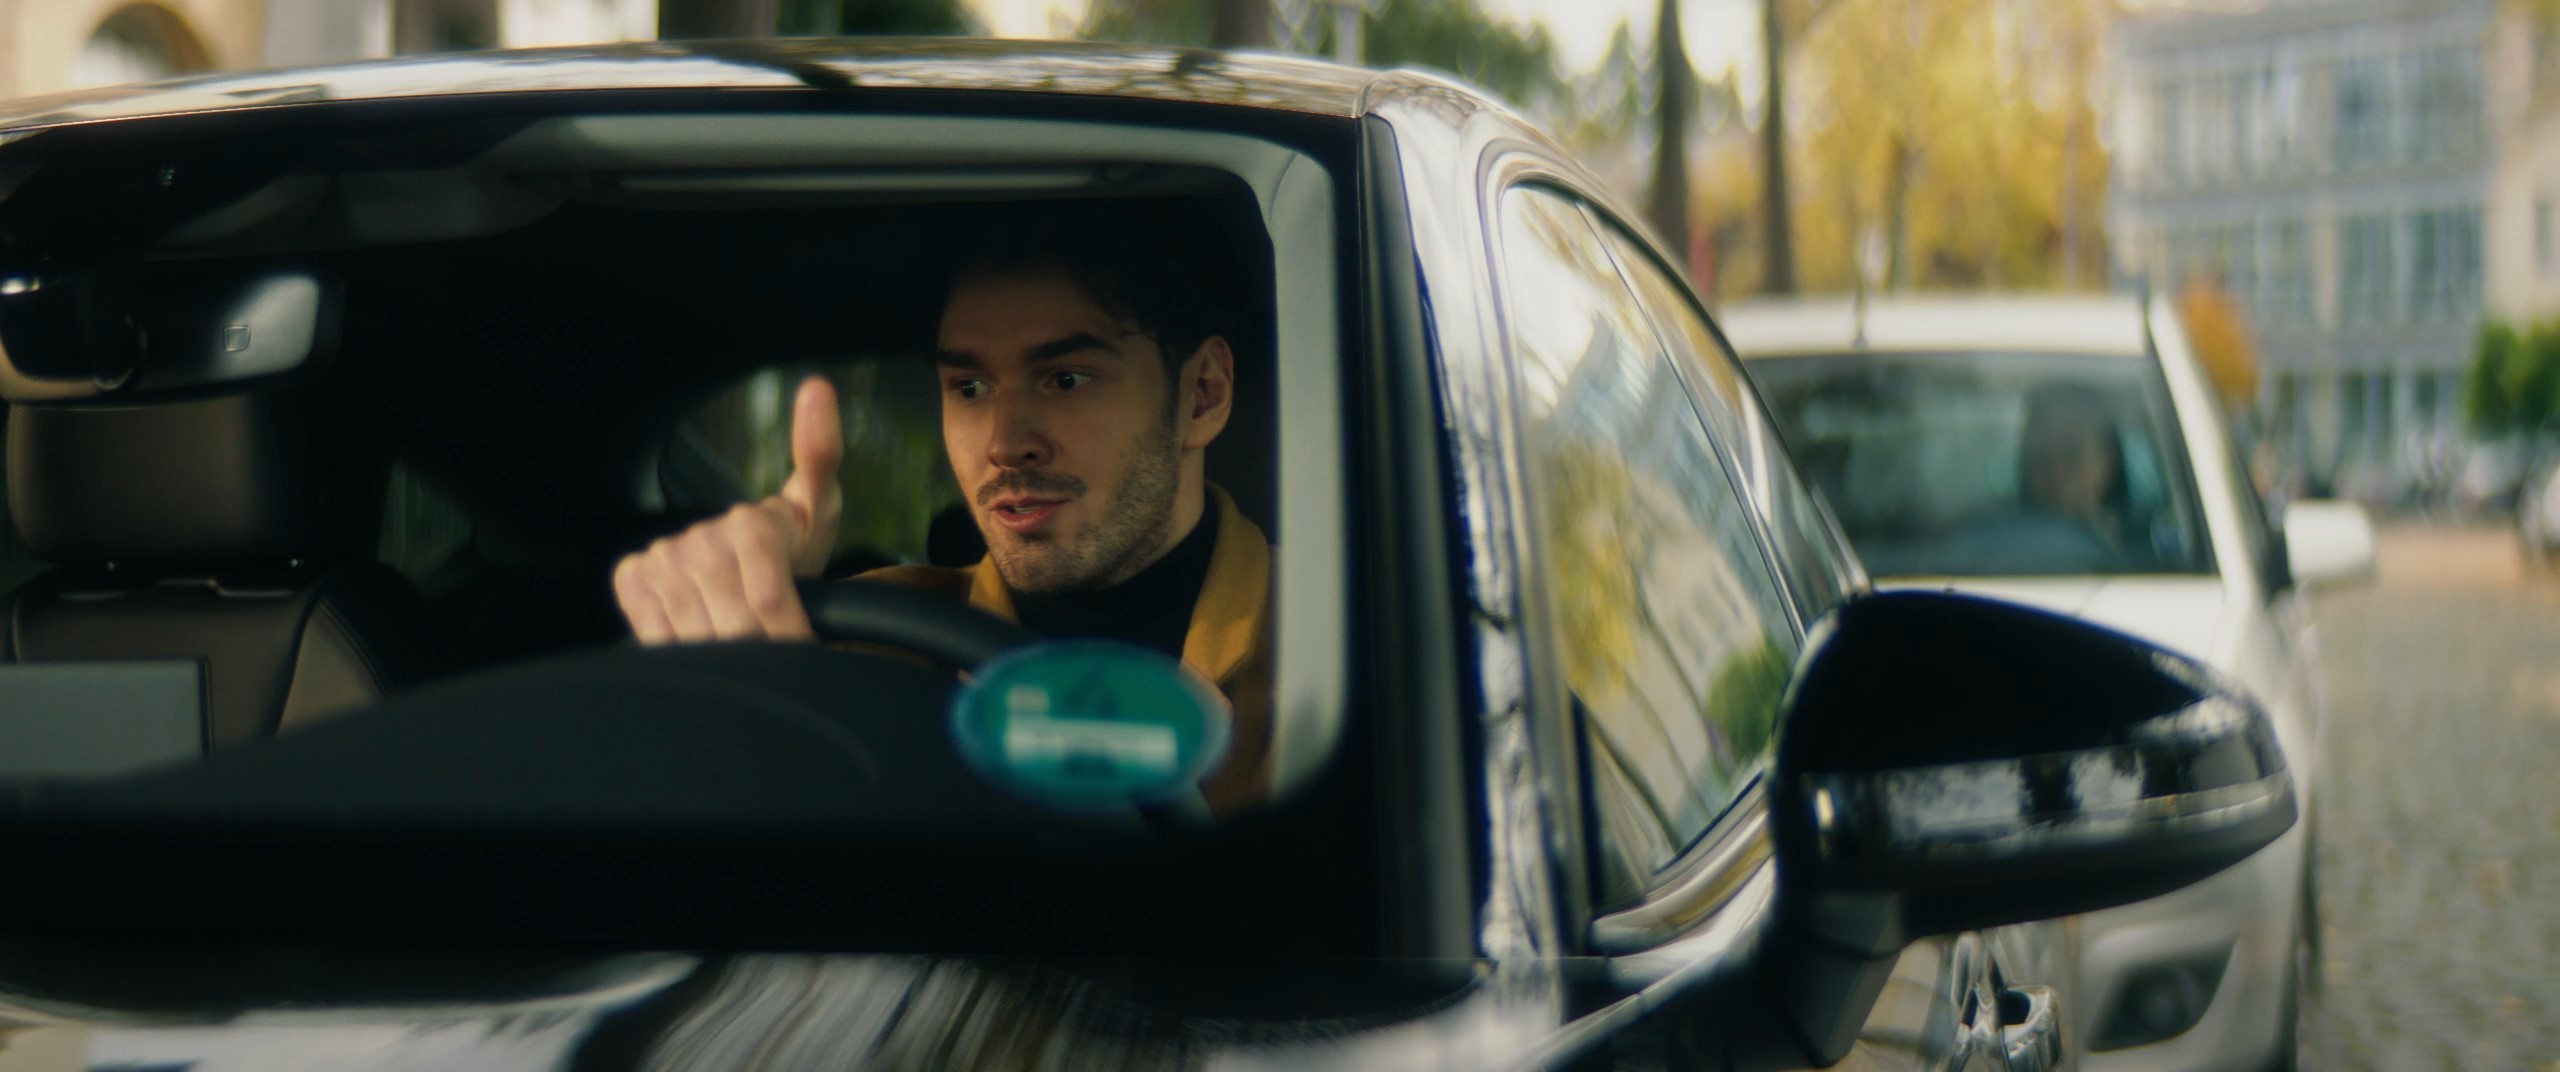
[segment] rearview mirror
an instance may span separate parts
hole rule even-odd
[[[245,272],[235,266],[173,265],[63,272],[0,272],[0,396],[14,402],[56,402],[233,387],[317,366],[334,344],[338,290],[333,281],[315,272],[285,268]]]
[[[1813,910],[1800,916],[1819,930],[1849,920],[1864,921],[1832,938],[1882,953],[1915,938],[2101,909],[2171,892],[2233,864],[2275,841],[2297,818],[2292,785],[2269,721],[2255,702],[2192,660],[2074,619],[1989,600],[1938,593],[1900,592],[1846,603],[1820,626],[1789,694],[1789,723],[1778,753],[1771,802],[1783,898]]]
[[[2302,500],[2289,503],[2284,514],[2284,537],[2291,575],[2299,586],[2311,588],[2359,582],[2373,578],[2376,571],[2376,541],[2371,519],[2362,505],[2346,501]]]

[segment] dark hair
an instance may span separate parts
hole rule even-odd
[[[2130,476],[2126,469],[2122,436],[2124,416],[2109,393],[2092,385],[2079,383],[2046,383],[2030,388],[2026,401],[2028,422],[2047,421],[2088,428],[2094,432],[2110,464],[2111,476],[2103,500],[2122,517],[2131,511]]]
[[[1243,291],[1244,266],[1217,219],[1199,207],[1183,203],[1066,203],[1016,209],[985,220],[985,239],[964,250],[953,280],[963,273],[1054,264],[1063,268],[1078,288],[1106,312],[1131,324],[1155,343],[1170,375],[1211,337],[1224,338],[1240,355],[1251,346],[1254,333]]]

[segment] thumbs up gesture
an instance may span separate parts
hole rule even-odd
[[[818,577],[830,557],[843,506],[838,477],[843,445],[835,393],[825,378],[813,376],[803,381],[796,395],[791,424],[792,471],[779,492],[758,502],[742,504],[621,559],[612,577],[617,603],[637,638],[645,644],[760,638],[806,640],[815,638],[794,582]]]

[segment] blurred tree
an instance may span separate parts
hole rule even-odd
[[[2538,435],[2552,431],[2560,421],[2560,320],[2545,320],[2518,334],[2504,371],[2506,392],[2513,430]]]
[[[1680,31],[1679,0],[1658,0],[1655,42],[1657,93],[1656,97],[1654,163],[1647,213],[1658,238],[1675,251],[1686,252],[1691,239],[1688,218],[1689,196],[1687,138],[1695,82]]]
[[[1272,0],[1212,0],[1213,8],[1208,44],[1212,47],[1230,49],[1268,47],[1271,43]]]
[[[1492,18],[1470,0],[1382,0],[1363,19],[1364,52],[1370,67],[1414,66],[1439,70],[1482,87],[1516,104],[1531,106],[1555,100],[1562,91],[1553,42],[1542,26],[1521,26]],[[1218,39],[1218,18],[1228,0],[1094,0],[1077,32],[1083,38],[1189,46],[1238,47]],[[1331,52],[1333,30],[1328,20],[1314,46],[1317,53]]]
[[[2560,337],[2553,324],[2525,334],[2498,319],[2483,323],[2478,341],[2470,353],[2470,374],[2463,379],[2463,420],[2473,434],[2494,438],[2533,428],[2548,419],[2559,399],[2550,399],[2551,380],[2560,375],[2560,368],[2542,372],[2538,367],[2560,363]],[[2529,402],[2527,395],[2537,385],[2546,390],[2543,402]]]
[[[1764,639],[1759,646],[1734,657],[1717,670],[1711,680],[1705,705],[1707,713],[1722,735],[1729,764],[1745,763],[1762,755],[1769,745],[1781,699],[1792,673],[1792,660],[1775,639]]]
[[[1095,0],[1087,8],[1077,35],[1088,39],[1216,48],[1264,48],[1271,44],[1271,0]]]
[[[2503,322],[2492,321],[2483,324],[2476,338],[2474,359],[2465,380],[2463,411],[2466,424],[2475,435],[2492,439],[2506,434],[2514,425],[2513,409],[2508,394],[2509,366],[2519,354],[2520,340],[2512,327]]]
[[[2256,360],[2244,315],[2215,274],[2199,273],[2192,275],[2177,297],[2180,317],[2192,349],[2222,405],[2230,412],[2246,411],[2256,400],[2258,381]]]
[[[1644,72],[1652,67],[1649,52],[1637,41],[1631,25],[1623,20],[1614,28],[1609,42],[1593,69],[1575,76],[1574,101],[1556,121],[1553,131],[1564,144],[1586,154],[1585,159],[1631,143],[1650,109],[1651,96],[1644,83]]]
[[[986,32],[960,0],[780,0],[779,32],[791,35],[924,35],[973,36]]]
[[[1202,46],[1209,42],[1213,25],[1213,0],[1093,0],[1077,30],[1079,37],[1098,40],[1190,46]]]
[[[1792,294],[1796,287],[1789,181],[1786,164],[1787,140],[1786,126],[1785,63],[1786,24],[1789,6],[1784,0],[1764,0],[1762,8],[1764,93],[1761,137],[1762,197],[1764,273],[1760,285],[1768,294]]]
[[[2114,0],[2060,0],[2032,5],[1993,0],[1828,0],[1800,40],[1796,57],[1807,108],[1802,144],[1803,181],[1827,210],[1807,217],[1794,235],[1801,284],[1844,290],[1856,277],[1856,245],[1870,227],[1883,233],[1887,286],[2040,285],[2095,277],[2104,255],[2095,235],[2104,194],[2091,79]]]
[[[1534,107],[1557,100],[1564,88],[1557,65],[1554,43],[1543,26],[1523,26],[1489,17],[1473,0],[1382,0],[1363,22],[1368,65],[1379,67],[1414,66],[1442,71],[1484,88],[1517,105]]]
[[[774,35],[778,26],[776,0],[658,0],[657,37],[664,39],[756,37]]]

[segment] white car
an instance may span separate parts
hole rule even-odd
[[[2517,524],[2522,553],[2528,568],[2545,567],[2560,561],[2560,455],[2541,464],[2519,493]]]
[[[1862,311],[1847,301],[1766,302],[1727,308],[1720,317],[1806,474],[1828,500],[1880,588],[1953,588],[2054,609],[2191,654],[2239,684],[2269,710],[2300,793],[2304,822],[2242,865],[2181,891],[2077,919],[2071,1019],[2082,1070],[2293,1068],[2299,995],[2319,979],[2313,840],[2319,790],[2323,696],[2304,597],[2306,589],[2369,578],[2374,570],[2373,527],[2360,505],[2297,500],[2276,524],[2232,446],[2225,421],[2168,300],[2103,297],[1877,300]]]

